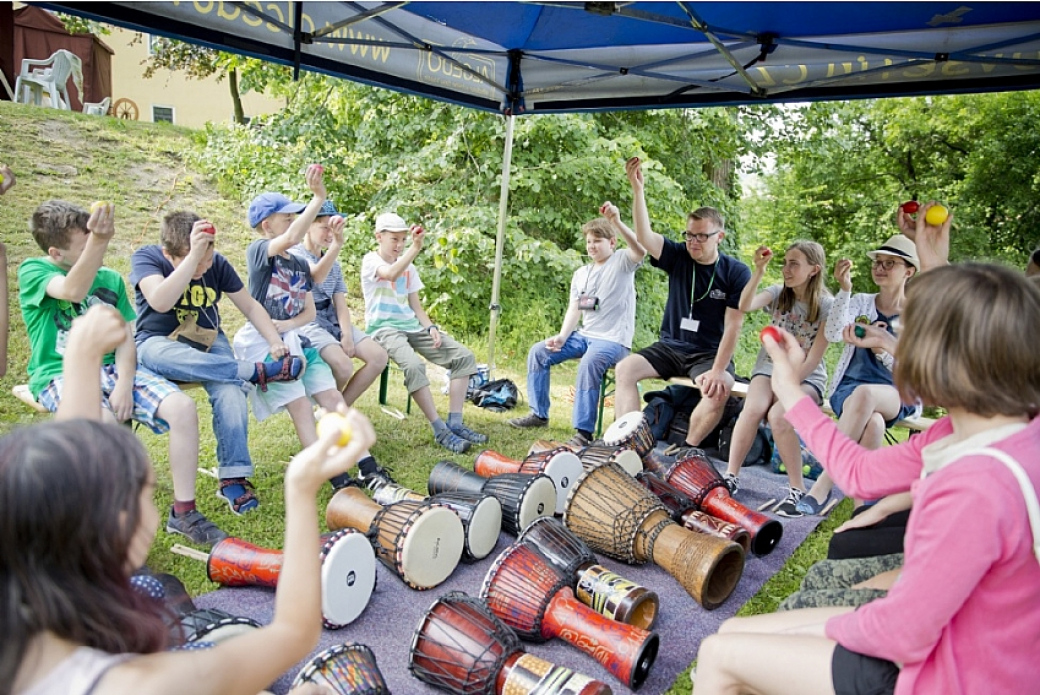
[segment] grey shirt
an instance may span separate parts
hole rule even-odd
[[[572,277],[570,296],[571,302],[582,296],[593,296],[599,298],[599,308],[595,311],[582,311],[580,333],[587,338],[606,340],[618,343],[630,349],[634,332],[636,297],[634,283],[634,273],[643,263],[631,260],[627,249],[617,249],[602,265],[590,264],[578,269]]]

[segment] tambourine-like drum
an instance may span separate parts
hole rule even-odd
[[[502,510],[500,502],[494,496],[478,492],[470,492],[456,491],[440,493],[429,498],[413,490],[391,483],[385,483],[374,488],[372,500],[385,507],[404,500],[422,501],[427,499],[447,506],[457,513],[462,522],[465,533],[465,544],[462,558],[466,563],[482,559],[492,552],[498,540],[502,524]]]
[[[362,534],[352,530],[323,536],[321,552],[322,608],[324,624],[327,629],[339,629],[354,621],[367,607],[376,583],[375,554],[367,538]],[[277,586],[283,560],[283,551],[264,548],[230,536],[214,545],[207,559],[207,572],[210,579],[226,586],[263,586],[273,588]]]
[[[616,559],[632,563],[644,563],[651,559],[675,577],[691,596],[707,609],[716,608],[732,593],[743,571],[744,553],[739,545],[713,537],[694,533],[675,524],[671,519],[666,507],[652,494],[615,464],[608,464],[585,473],[572,490],[564,519],[568,527],[594,549]]]
[[[428,488],[431,494],[453,491],[483,492],[497,498],[502,508],[502,528],[513,535],[518,535],[533,519],[554,514],[557,499],[555,485],[549,477],[543,474],[509,473],[486,478],[464,468],[450,461],[441,461],[434,466],[428,479]]]
[[[414,676],[425,682],[458,695],[475,695],[496,692],[496,682],[509,657],[521,652],[521,646],[515,632],[490,612],[484,602],[460,592],[450,592],[435,601],[421,618],[412,639],[409,657],[409,669]]]
[[[613,422],[604,433],[603,442],[608,446],[633,448],[641,458],[645,456],[652,451],[656,443],[650,425],[642,411],[633,411],[622,416]]]
[[[428,501],[405,500],[386,507],[371,501],[360,488],[346,487],[334,494],[326,510],[326,521],[329,529],[354,528],[368,534],[379,560],[412,588],[419,590],[429,589],[443,582],[454,570],[460,560],[465,541],[465,533],[459,516],[448,507]]]
[[[625,579],[602,566],[586,543],[555,518],[543,517],[532,522],[519,537],[517,542],[531,544],[566,576],[572,578],[572,585],[579,600],[608,618],[649,630],[653,627],[659,612],[659,597],[655,592]]]
[[[199,609],[181,617],[180,622],[180,631],[184,644],[207,642],[215,645],[261,627],[260,623],[248,617],[236,616],[219,609]]]
[[[745,553],[750,552],[751,538],[747,530],[740,526],[717,518],[698,510],[692,499],[650,471],[643,471],[635,478],[656,496],[669,510],[674,521],[692,531],[713,535],[736,543],[744,549]]]
[[[746,529],[751,536],[751,551],[758,555],[767,555],[777,546],[783,535],[783,527],[781,523],[743,505],[732,498],[722,477],[706,457],[694,454],[679,459],[659,473],[663,479],[690,497],[700,510],[724,521],[736,524]]]
[[[585,470],[598,467],[607,463],[616,463],[630,475],[635,476],[643,471],[643,463],[638,453],[633,449],[626,447],[617,447],[601,445],[591,445],[580,449],[577,453]]]
[[[549,476],[556,486],[557,498],[555,512],[562,514],[567,495],[572,484],[584,471],[581,461],[576,454],[563,446],[553,449],[532,454],[522,461],[513,460],[495,451],[485,450],[476,456],[473,470],[480,475],[487,477],[508,473],[544,474]]]
[[[522,543],[515,543],[495,559],[484,580],[481,593],[491,611],[519,634],[523,640],[543,641],[557,636],[598,660],[609,672],[631,688],[636,689],[644,682],[656,658],[660,640],[656,634],[638,627],[608,619],[577,600],[570,586],[572,579],[563,574],[532,546]]]
[[[306,683],[313,683],[324,686],[338,695],[390,695],[390,691],[377,665],[375,655],[369,647],[359,644],[340,644],[332,647],[321,652],[299,671],[290,688],[294,689]]]

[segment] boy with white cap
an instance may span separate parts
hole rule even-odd
[[[486,436],[463,425],[462,412],[470,376],[478,372],[473,352],[444,333],[429,317],[419,301],[418,292],[424,287],[412,262],[421,252],[425,233],[420,225],[408,225],[398,214],[387,212],[377,216],[375,227],[378,250],[367,253],[362,262],[361,277],[366,309],[366,330],[404,372],[406,388],[431,424],[437,443],[455,453],[463,453],[474,443],[481,444],[487,441]],[[435,406],[421,355],[430,361],[450,370],[449,415],[446,424],[440,417]],[[405,250],[405,241],[410,235],[412,244]]]

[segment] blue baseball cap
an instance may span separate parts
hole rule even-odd
[[[248,208],[248,220],[250,227],[255,228],[264,220],[273,214],[284,213],[298,214],[306,209],[306,205],[292,201],[282,194],[268,192],[260,195],[253,199]]]
[[[326,200],[323,204],[320,210],[317,214],[316,217],[334,216],[339,214],[334,205],[330,200]]]

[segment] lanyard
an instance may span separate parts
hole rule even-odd
[[[717,258],[713,268],[712,275],[710,279],[709,284],[704,293],[698,298],[694,299],[693,296],[695,291],[696,281],[696,261],[694,264],[692,277],[691,290],[690,315],[692,318],[694,305],[705,298],[712,288],[716,273],[718,262]]]

